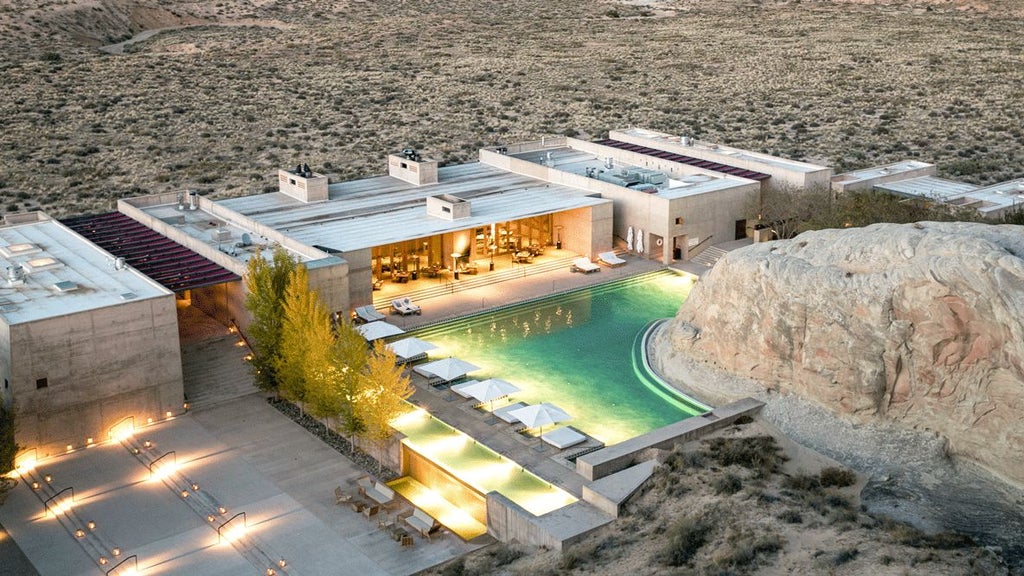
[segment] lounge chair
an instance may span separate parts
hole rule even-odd
[[[570,270],[574,272],[588,273],[600,271],[600,266],[591,262],[589,258],[581,257],[573,260]]]
[[[563,427],[545,433],[541,435],[541,440],[561,450],[587,441],[587,436],[570,427]]]
[[[393,300],[392,305],[393,311],[397,312],[402,315],[417,314],[418,316],[422,312],[421,307],[411,302],[411,301],[407,296],[406,298]]]
[[[384,320],[386,316],[378,311],[371,305],[364,305],[366,306],[361,306],[354,309],[355,317],[356,320],[362,323],[367,323],[380,320]]]
[[[626,264],[626,260],[620,258],[613,252],[603,252],[598,254],[598,258],[599,262],[606,265],[610,267],[617,267]]]
[[[440,525],[435,519],[419,508],[415,508],[413,513],[409,516],[403,518],[404,522],[419,533],[425,538],[429,538],[434,534],[440,532]]]
[[[493,415],[505,422],[512,424],[518,423],[519,421],[516,417],[511,415],[510,412],[517,409],[522,408],[527,406],[527,404],[523,402],[517,402],[495,410],[493,411]]]

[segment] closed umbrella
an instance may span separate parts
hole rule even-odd
[[[424,364],[416,367],[415,371],[419,373],[439,378],[447,382],[460,378],[468,373],[472,371],[479,370],[478,366],[460,359],[450,357]]]
[[[493,412],[493,400],[521,391],[518,387],[504,380],[493,378],[465,387],[462,391],[481,402],[490,402],[491,406],[491,412]]]
[[[409,337],[387,344],[387,345],[397,356],[404,360],[408,360],[422,355],[429,351],[437,348],[437,346],[424,340],[414,337]]]
[[[629,225],[627,233],[627,248],[630,252],[633,250],[634,232],[633,227]]]
[[[405,331],[399,327],[384,321],[376,321],[357,326],[356,328],[367,341],[373,341],[379,339],[404,333]]]
[[[571,419],[570,415],[556,406],[550,403],[543,403],[538,405],[532,405],[510,411],[509,414],[519,420],[529,428],[539,428],[541,433],[544,425],[549,425],[565,421]]]
[[[644,237],[644,233],[642,229],[638,230],[636,242],[636,248],[637,252],[642,254],[644,251],[644,243],[643,241]]]

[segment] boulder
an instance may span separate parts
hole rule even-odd
[[[660,333],[655,342],[660,362],[672,363],[680,354],[710,363],[733,374],[751,378],[770,388],[802,395],[847,418],[862,422],[888,420],[914,429],[935,431],[948,439],[951,452],[973,460],[1013,483],[1024,484],[1024,331],[1024,230],[1021,226],[927,222],[907,225],[879,224],[863,228],[806,232],[791,240],[757,244],[730,252],[698,283],[676,317]]]

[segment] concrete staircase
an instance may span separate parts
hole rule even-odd
[[[392,299],[408,297],[415,302],[476,288],[523,277],[541,274],[561,269],[568,270],[576,256],[569,256],[544,261],[539,263],[517,264],[510,269],[473,275],[461,274],[459,280],[448,279],[424,288],[420,288],[399,294],[392,294],[376,297],[373,302],[374,307],[381,310],[390,310]]]
[[[715,246],[709,246],[689,261],[700,264],[710,268],[714,266],[718,261],[728,253],[727,251]]]
[[[191,410],[214,406],[242,396],[259,392],[254,384],[249,364],[244,358],[249,351],[247,347],[236,345],[240,340],[237,335],[230,334],[209,339],[184,344],[181,349],[185,395]]]

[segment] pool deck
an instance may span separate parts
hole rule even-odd
[[[185,356],[187,387],[217,388],[232,373],[231,390],[206,404],[196,403],[186,415],[142,429],[135,438],[152,438],[161,451],[175,450],[185,474],[232,511],[246,511],[260,557],[287,558],[289,567],[277,573],[328,574],[344,571],[364,575],[411,574],[478,548],[482,543],[466,543],[452,536],[430,541],[417,540],[413,547],[399,547],[377,523],[334,503],[334,486],[346,486],[364,471],[268,405],[260,391],[237,384],[248,376],[244,364],[235,355],[225,355],[233,340],[201,342]],[[122,445],[109,443],[42,461],[38,474],[53,474],[55,489],[73,485],[80,502],[74,513],[96,520],[105,542],[121,545],[127,555],[138,554],[140,567],[153,574],[189,573],[195,575],[252,572],[254,555],[217,542],[217,532],[170,488],[147,479],[147,468]],[[508,304],[661,269],[661,263],[626,254],[627,265],[590,274],[571,273],[568,269],[509,281],[421,301],[422,316],[389,317],[396,325],[412,328]],[[449,401],[450,392],[434,390],[417,376],[414,400],[445,421],[519,463],[542,478],[579,497],[585,480],[550,445],[538,452],[539,440],[521,436],[505,423],[489,424],[489,415],[474,410],[470,401]],[[16,487],[0,510],[0,522],[39,574],[93,574],[98,568],[86,545],[54,520],[41,520],[42,503],[24,482]],[[15,558],[4,552],[0,566]]]

